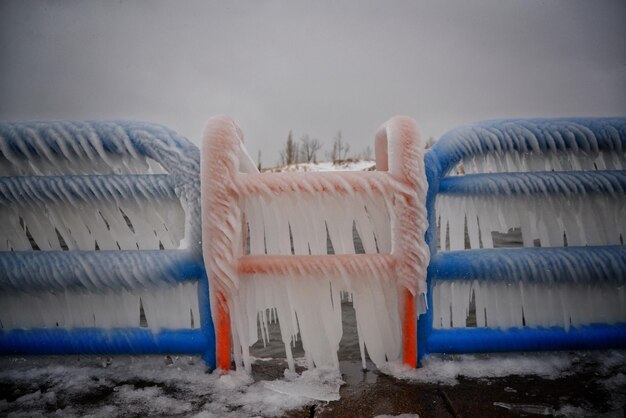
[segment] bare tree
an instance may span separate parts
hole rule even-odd
[[[341,131],[338,131],[334,138],[333,143],[332,149],[330,153],[330,157],[333,162],[337,162],[346,159],[348,155],[350,149],[350,145],[343,141]]]
[[[301,137],[300,152],[300,160],[308,163],[312,162],[317,163],[317,153],[322,147],[322,143],[316,138],[310,138],[308,134],[306,134]]]
[[[293,140],[293,136],[292,131],[290,131],[286,142],[284,148],[280,152],[280,160],[282,165],[286,165],[297,164],[299,161],[299,152],[298,148],[299,148],[298,144]]]

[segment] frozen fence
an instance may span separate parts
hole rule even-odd
[[[626,119],[612,118],[578,119],[512,120],[483,122],[458,128],[443,136],[425,157],[430,190],[427,201],[430,228],[426,237],[433,255],[429,268],[429,303],[433,308],[420,323],[420,355],[430,352],[458,352],[626,346],[626,250],[623,244],[626,234]]]
[[[157,125],[132,122],[78,122],[0,123],[0,353],[144,353],[161,352],[200,353],[213,363],[212,332],[208,303],[208,287],[201,259],[199,201],[199,149],[173,131]]]
[[[360,347],[378,365],[398,358],[415,365],[416,353],[591,348],[626,347],[626,118],[488,121],[462,127],[445,135],[424,157],[414,122],[396,117],[383,126],[376,136],[377,171],[356,173],[259,173],[243,148],[241,132],[229,118],[213,118],[206,129],[202,163],[197,146],[162,126],[132,122],[44,122],[0,123],[0,354],[135,353],[199,353],[212,366],[228,369],[233,352],[236,363],[250,369],[249,346],[268,337],[268,323],[278,320],[289,366],[295,368],[289,344],[301,337],[309,366],[336,366],[341,329],[341,298],[349,294],[355,306]]]
[[[295,173],[258,173],[243,147],[241,132],[230,118],[217,117],[210,120],[205,130],[202,155],[204,254],[212,290],[212,309],[217,332],[217,365],[228,370],[232,351],[237,365],[250,369],[249,347],[258,340],[257,321],[262,323],[262,339],[267,338],[267,322],[278,320],[290,369],[295,369],[290,347],[295,338],[301,337],[309,367],[338,367],[337,351],[342,334],[341,303],[342,291],[351,294],[355,309],[362,358],[366,347],[371,359],[378,365],[401,357],[405,363],[416,365],[416,311],[425,312],[425,280],[428,252],[424,239],[426,216],[424,205],[426,186],[422,153],[423,146],[414,122],[410,118],[395,117],[382,127],[376,137],[377,172]],[[360,239],[364,254],[356,254],[354,235]]]

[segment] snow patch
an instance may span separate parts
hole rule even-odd
[[[359,171],[372,170],[375,166],[375,161],[369,160],[347,160],[335,163],[331,161],[330,162],[304,163],[294,164],[272,168],[266,171],[275,172],[320,172],[343,171]]]
[[[479,355],[429,355],[423,359],[423,368],[413,369],[398,362],[389,363],[380,370],[400,379],[424,383],[455,385],[459,383],[457,379],[460,375],[467,378],[491,378],[515,375],[536,375],[548,379],[555,379],[564,374],[572,365],[572,361],[567,355],[546,353],[535,353],[531,354],[501,354]]]
[[[287,375],[284,379],[271,382],[255,381],[243,371],[226,374],[207,373],[203,362],[199,358],[183,356],[172,356],[172,361],[166,361],[160,356],[131,357],[127,356],[114,357],[105,361],[102,357],[84,356],[78,357],[48,357],[0,358],[0,382],[8,382],[24,393],[16,397],[9,393],[4,394],[5,399],[0,399],[0,410],[2,414],[16,414],[23,416],[46,415],[53,411],[64,416],[87,416],[102,417],[128,415],[165,416],[195,414],[199,417],[221,417],[240,418],[254,416],[282,416],[286,411],[296,409],[312,403],[313,398],[327,401],[339,399],[339,386],[343,383],[338,373],[320,369],[298,375]]]

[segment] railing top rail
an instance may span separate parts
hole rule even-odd
[[[428,169],[436,171],[439,176],[444,176],[464,158],[489,153],[500,153],[512,151],[527,153],[541,153],[553,151],[580,151],[591,154],[601,151],[626,153],[626,117],[596,118],[579,118],[531,119],[517,119],[491,120],[465,125],[445,133],[426,155]]]
[[[174,131],[164,126],[152,123],[133,121],[78,121],[44,121],[0,122],[0,149],[7,158],[59,157],[64,158],[78,158],[101,154],[136,157],[140,155],[152,158],[159,162],[168,163],[167,159],[162,158],[164,151],[177,149],[195,159],[198,165],[199,151],[194,144]]]

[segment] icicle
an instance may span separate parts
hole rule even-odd
[[[442,251],[446,251],[446,235],[449,234],[451,250],[464,249],[464,233],[462,233],[463,217],[467,220],[467,229],[471,248],[477,248],[476,237],[476,229],[478,229],[483,248],[492,248],[494,244],[491,233],[495,231],[505,233],[517,228],[521,230],[524,247],[533,247],[535,239],[539,239],[542,247],[557,247],[564,246],[564,234],[569,246],[592,245],[618,245],[622,244],[626,222],[621,222],[621,214],[626,212],[626,207],[621,203],[622,195],[598,195],[594,196],[582,194],[578,195],[523,196],[475,197],[452,197],[445,195],[437,196],[437,213],[441,220],[439,226],[439,238]],[[476,216],[478,227],[473,220]]]
[[[433,288],[433,299],[434,305],[433,328],[449,328],[452,320],[452,327],[465,327],[464,319],[468,308],[468,294],[474,293],[476,320],[476,327],[500,328],[504,329],[520,327],[559,327],[569,331],[569,327],[601,323],[612,324],[626,321],[626,310],[623,306],[624,286],[611,283],[591,285],[583,283],[546,284],[520,282],[516,284],[489,282],[474,282],[454,281],[437,283]]]
[[[595,151],[590,154],[575,149],[563,150],[549,149],[543,152],[538,149],[531,152],[523,151],[489,152],[482,154],[464,156],[462,162],[465,174],[516,172],[565,171],[596,170],[621,170],[625,166],[626,156],[614,151]],[[455,168],[449,175],[456,175],[459,168]]]

